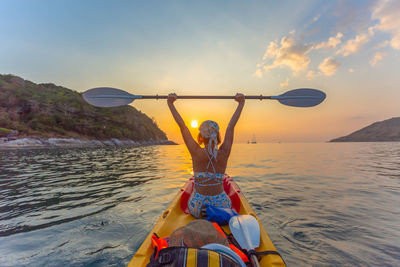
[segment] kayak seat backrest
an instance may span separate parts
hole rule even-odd
[[[225,174],[224,178],[223,183],[224,190],[229,197],[230,197],[232,205],[232,209],[239,213],[241,204],[239,195],[240,191],[240,188],[233,182],[232,178]],[[194,187],[194,177],[192,177],[189,181],[181,190],[182,191],[183,191],[180,202],[181,209],[187,214],[191,213],[190,212],[188,208],[188,201],[193,191]]]

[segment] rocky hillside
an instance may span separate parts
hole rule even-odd
[[[41,84],[36,84],[16,76],[0,74],[0,136],[27,137],[67,137],[97,139],[101,140],[110,138],[129,139],[136,141],[157,140],[167,140],[165,133],[159,129],[154,121],[147,116],[131,106],[127,106],[111,108],[97,108],[86,103],[78,92],[51,83]]]
[[[400,117],[395,117],[397,118],[392,118],[384,121],[376,122],[349,135],[331,140],[330,142],[368,142],[391,141],[400,141]]]

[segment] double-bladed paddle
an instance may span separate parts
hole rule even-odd
[[[100,87],[87,90],[82,94],[85,101],[92,105],[99,107],[115,107],[129,104],[133,101],[139,99],[167,99],[169,95],[134,95],[120,89],[105,87]],[[307,88],[301,88],[292,90],[277,96],[247,95],[244,99],[255,99],[262,100],[264,99],[277,100],[282,104],[295,107],[310,107],[318,105],[326,98],[326,94],[320,90]],[[187,95],[179,96],[178,94],[177,99],[235,99],[235,96],[207,96]]]

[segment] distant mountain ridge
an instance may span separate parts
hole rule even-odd
[[[374,123],[350,134],[339,138],[333,139],[329,142],[371,142],[394,141],[400,141],[400,117],[395,117],[390,119]]]
[[[160,130],[154,121],[143,113],[130,106],[126,106],[111,108],[100,108],[92,106],[86,103],[78,92],[51,83],[37,84],[13,75],[0,75],[0,137],[9,136],[20,138],[27,137],[37,137],[82,138],[102,140],[113,138],[134,140],[132,141],[167,140],[166,134]]]

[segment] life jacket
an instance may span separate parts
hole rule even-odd
[[[211,250],[199,248],[178,247],[174,246],[165,248],[159,251],[158,256],[159,257],[155,257],[155,254],[152,255],[148,264],[147,267],[214,267],[241,267],[238,263],[229,257],[225,255]]]
[[[232,243],[230,238],[228,238],[226,234],[222,229],[217,223],[213,222],[212,224],[214,225],[215,229],[223,235],[228,240],[230,248],[246,263],[250,262],[249,261],[249,260],[245,253],[240,250],[242,249],[240,249]]]
[[[217,223],[214,222],[212,223],[216,230],[220,233],[227,239],[229,243],[229,247],[246,263],[250,262],[248,257],[246,255],[241,249],[231,242],[231,240]],[[152,245],[154,249],[155,259],[157,259],[160,250],[164,249],[168,247],[168,241],[169,237],[164,237],[162,238],[158,237],[156,233],[153,233],[152,238],[151,236]]]
[[[169,237],[160,238],[156,233],[153,233],[152,237],[151,238],[152,246],[155,252],[155,258],[159,257],[158,256],[158,252],[163,249],[168,247],[168,241]]]

